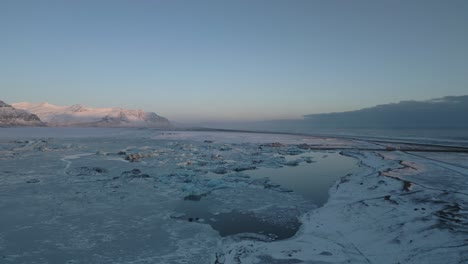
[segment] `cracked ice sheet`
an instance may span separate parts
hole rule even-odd
[[[468,232],[468,223],[466,175],[443,167],[438,166],[407,153],[397,152],[383,155],[379,153],[348,151],[347,155],[358,157],[366,168],[366,172],[345,177],[330,190],[331,197],[326,205],[305,215],[302,219],[303,226],[293,239],[268,243],[225,240],[226,248],[217,256],[225,263],[466,263],[468,259],[468,244],[466,239]],[[411,191],[405,191],[401,179],[410,180],[413,184]],[[393,173],[392,177],[388,177],[382,172]],[[445,153],[447,160],[451,153]]]
[[[266,243],[226,238],[222,239],[207,224],[183,222],[169,218],[175,212],[171,206],[189,194],[212,193],[211,199],[232,202],[225,208],[219,206],[212,211],[241,208],[238,196],[255,194],[262,201],[251,200],[248,206],[253,212],[264,213],[266,204],[276,203],[283,208],[301,203],[293,194],[276,193],[272,196],[266,194],[272,190],[260,190],[241,181],[224,183],[210,182],[204,177],[221,165],[230,170],[250,166],[253,159],[263,162],[256,166],[276,168],[285,164],[276,154],[306,151],[292,146],[262,148],[253,140],[249,143],[247,134],[244,139],[228,140],[232,135],[213,133],[217,141],[212,143],[204,142],[203,136],[158,140],[153,137],[163,132],[127,130],[118,135],[83,138],[69,138],[59,137],[43,142],[37,138],[29,142],[14,142],[2,139],[0,151],[0,212],[0,249],[2,260],[7,263],[29,262],[46,263],[50,261],[76,263],[214,263],[216,258],[219,263],[283,263],[341,263],[350,261],[356,263],[421,263],[466,262],[466,195],[450,192],[456,185],[437,182],[437,175],[442,174],[452,181],[463,183],[466,178],[443,167],[434,167],[428,161],[400,152],[383,153],[348,151],[344,153],[362,160],[363,172],[345,177],[330,190],[331,198],[325,206],[302,216],[303,227],[296,236],[288,240]],[[259,142],[303,143],[305,137],[268,135],[257,135]],[[145,154],[138,162],[128,162],[118,152]],[[402,179],[414,182],[410,192],[404,191]],[[405,168],[404,164],[410,164],[417,170]],[[386,177],[385,172],[400,179]],[[459,190],[467,188],[460,184]],[[134,168],[142,172],[133,173]],[[127,246],[129,250],[119,251]]]
[[[297,195],[266,189],[263,185],[236,172],[251,168],[254,160],[257,167],[278,168],[288,162],[277,154],[295,155],[307,152],[292,145],[259,148],[259,143],[231,143],[223,141],[210,143],[193,140],[156,140],[149,137],[162,132],[145,132],[137,137],[127,136],[131,133],[124,131],[118,135],[83,137],[58,137],[30,138],[19,140],[2,138],[0,152],[0,212],[0,249],[2,260],[7,263],[29,262],[44,263],[54,262],[63,263],[204,263],[209,259],[214,260],[216,252],[220,252],[219,235],[206,224],[186,222],[170,219],[175,210],[172,206],[188,195],[200,195],[209,194],[210,199],[227,204],[214,203],[212,211],[247,210],[261,217],[272,219],[285,212],[299,215],[315,207]],[[225,167],[228,173],[223,181],[215,181],[205,176],[220,166]],[[124,159],[130,154],[137,154],[142,157],[134,163]],[[277,219],[287,219],[286,215]],[[242,202],[243,197],[249,198]]]
[[[260,144],[276,142],[284,144],[307,144],[313,146],[344,148],[384,148],[365,141],[330,137],[321,137],[300,135],[278,134],[267,134],[243,132],[219,132],[197,131],[176,131],[174,132],[159,133],[151,137],[154,139],[171,140],[178,140],[207,141],[230,143],[251,143]]]

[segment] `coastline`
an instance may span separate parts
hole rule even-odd
[[[44,137],[22,127],[33,139],[14,140],[11,136],[0,137],[3,169],[0,184],[4,202],[0,205],[9,215],[0,234],[0,248],[8,252],[5,262],[42,256],[45,264],[50,251],[61,254],[60,259],[86,260],[112,263],[118,259],[124,263],[200,263],[208,258],[211,263],[439,263],[462,263],[467,260],[467,242],[465,238],[468,231],[467,197],[468,153],[454,152],[451,148],[417,145],[407,145],[403,151],[391,148],[395,143],[376,144],[372,141],[299,135],[232,132],[159,131],[143,129],[87,129],[78,131],[78,137],[68,134],[59,134],[55,128],[39,129],[50,137]],[[310,152],[325,153],[330,151],[359,160],[359,172],[342,176],[328,191],[328,200],[323,206],[314,209],[296,194],[272,188],[267,181],[257,181],[246,176],[248,170],[262,167],[277,168],[290,165],[281,156]],[[294,236],[288,239],[263,242],[253,235],[249,237],[234,236],[222,237],[205,222],[191,223],[180,216],[173,205],[190,195],[217,202],[211,212],[226,213],[241,209],[275,219],[279,216],[298,217],[302,225]],[[45,243],[34,243],[27,247],[10,242],[19,235],[35,235],[30,230],[57,232],[67,234],[54,241],[67,244],[58,251],[46,247],[48,236],[37,235],[36,239]],[[100,247],[110,245],[127,249],[118,241],[135,241],[135,237],[143,246],[116,258],[116,252],[100,251]],[[94,237],[95,231],[87,225],[89,220],[74,222],[83,216],[109,221],[109,225],[97,225],[101,237]],[[37,217],[29,218],[30,213],[44,206],[55,209],[63,216],[59,218],[45,210]],[[212,171],[224,166],[229,173],[216,180],[205,177]],[[135,163],[125,159],[125,154],[140,158]],[[12,220],[24,215],[24,224],[18,225]],[[146,230],[159,234],[152,240],[146,236]],[[140,226],[134,230],[129,222]],[[297,163],[306,161],[295,156]],[[19,249],[22,254],[11,254]],[[63,201],[59,207],[54,201]],[[30,197],[30,203],[23,197]]]
[[[342,153],[359,159],[364,170],[358,174],[345,176],[330,189],[330,198],[324,206],[313,210],[301,218],[303,224],[296,236],[288,240],[268,243],[245,241],[235,242],[224,240],[227,246],[217,257],[216,263],[462,263],[468,259],[466,235],[468,231],[466,227],[468,220],[467,207],[468,187],[464,180],[468,173],[467,168],[462,172],[451,172],[434,163],[418,160],[403,152],[393,152],[385,154],[374,152],[351,151]],[[434,176],[429,177],[436,170],[452,175],[451,181],[457,181],[449,186],[435,186],[432,182]],[[404,181],[411,181],[411,187],[406,189]],[[414,166],[401,165],[402,161],[409,162]]]

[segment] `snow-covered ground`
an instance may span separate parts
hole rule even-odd
[[[0,263],[464,263],[468,262],[468,182],[468,153],[387,151],[384,143],[375,144],[363,139],[358,140],[308,136],[252,133],[155,131],[147,129],[106,129],[17,128],[0,130]],[[280,170],[302,166],[310,169],[312,178],[318,172],[317,166],[333,159],[337,180],[329,190],[329,199],[323,206],[298,192],[293,192],[271,179],[254,176],[257,171]],[[263,229],[270,230],[265,233],[254,231]]]

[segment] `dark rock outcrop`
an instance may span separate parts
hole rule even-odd
[[[44,126],[44,123],[35,115],[27,112],[23,110],[17,109],[6,103],[0,100],[0,127],[4,127],[27,126]]]

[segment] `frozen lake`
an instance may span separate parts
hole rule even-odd
[[[246,133],[162,131],[139,129],[18,128],[0,129],[0,263],[304,263],[311,262],[338,263],[364,263],[371,259],[376,263],[389,263],[384,255],[392,251],[393,260],[418,263],[438,262],[438,258],[427,254],[428,249],[450,244],[450,250],[443,251],[453,260],[460,259],[466,227],[466,153],[387,151],[385,145],[363,140],[276,134]],[[401,226],[408,228],[404,233],[399,232]],[[440,181],[439,174],[450,180]],[[417,245],[412,241],[424,237]]]
[[[269,179],[266,187],[281,192],[292,192],[300,195],[308,202],[315,206],[321,206],[327,201],[329,189],[337,180],[347,174],[357,172],[358,166],[356,159],[344,156],[336,152],[310,152],[294,155],[284,155],[278,154],[274,156],[284,159],[286,166],[279,168],[257,168],[244,171],[244,177],[262,181]],[[267,234],[271,240],[291,238],[295,234],[301,225],[295,215],[283,222],[273,223],[267,219],[261,219],[250,213],[239,211],[218,214],[214,214],[209,210],[216,201],[212,201],[208,197],[193,197],[197,200],[187,199],[178,205],[177,210],[185,214],[183,218],[193,222],[201,220],[211,226],[223,236],[247,233]],[[217,175],[211,172],[208,177],[212,179],[223,180],[224,177],[231,177],[231,175]]]
[[[147,130],[76,129],[41,128],[37,129],[11,129],[16,135],[2,131],[0,167],[0,189],[1,193],[0,244],[5,259],[10,262],[71,263],[128,261],[132,259],[158,256],[168,262],[185,254],[191,258],[202,258],[205,253],[223,237],[269,241],[286,239],[294,236],[300,227],[299,217],[304,213],[326,202],[329,189],[337,179],[358,169],[356,159],[340,155],[337,151],[315,152],[284,144],[309,142],[307,137],[237,133],[162,132]],[[182,250],[180,244],[206,243],[194,252]]]

